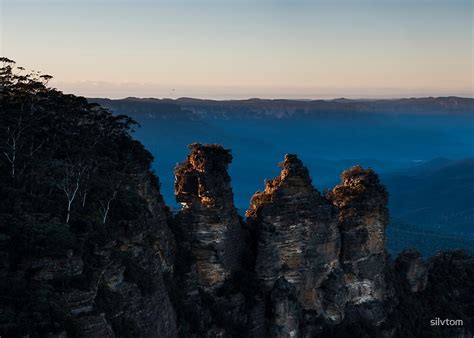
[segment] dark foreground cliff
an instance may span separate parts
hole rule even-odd
[[[129,136],[135,122],[124,116],[117,116],[83,99],[47,88],[48,77],[15,75],[13,63],[3,58],[1,71],[0,144],[3,155],[0,164],[0,337],[419,337],[470,337],[474,331],[474,258],[461,251],[441,253],[425,262],[415,250],[407,250],[394,259],[387,254],[385,231],[388,223],[387,192],[374,171],[355,166],[342,173],[340,183],[333,190],[323,193],[317,190],[306,167],[296,155],[284,155],[279,176],[265,182],[264,190],[254,193],[244,219],[235,208],[228,167],[232,161],[231,151],[219,145],[192,144],[187,158],[175,168],[175,195],[182,208],[174,214],[167,208],[160,193],[159,179],[149,170],[152,158],[142,145]],[[447,320],[457,320],[457,326],[440,326]]]

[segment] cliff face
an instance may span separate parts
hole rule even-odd
[[[355,167],[341,174],[342,182],[326,196],[322,196],[312,185],[308,171],[295,155],[286,155],[280,166],[282,170],[280,176],[266,182],[265,190],[254,195],[247,213],[248,222],[256,237],[258,243],[255,270],[265,292],[271,294],[270,306],[276,313],[270,313],[270,331],[281,337],[293,330],[309,336],[318,334],[324,325],[335,325],[343,320],[354,321],[362,318],[379,325],[385,318],[384,302],[387,294],[384,273],[386,267],[385,230],[388,222],[387,195],[377,176],[373,171]],[[281,306],[282,299],[292,299],[284,302],[285,306]],[[278,327],[285,327],[283,335]],[[314,325],[318,321],[325,324]],[[281,322],[285,317],[288,322]],[[277,303],[272,303],[275,298]]]
[[[344,274],[344,279],[348,294],[348,303],[351,316],[361,317],[377,323],[382,321],[385,317],[383,305],[387,293],[384,272],[386,265],[385,238],[385,230],[388,223],[388,195],[375,173],[371,170],[365,170],[357,165],[344,172],[341,176],[342,182],[330,192],[329,197],[339,211],[339,227],[341,235],[341,250],[340,261]]]
[[[170,301],[164,279],[165,275],[169,278],[173,278],[175,255],[175,241],[167,221],[169,217],[167,207],[166,207],[153,177],[147,173],[139,178],[139,195],[146,200],[149,213],[135,224],[131,223],[116,244],[119,249],[129,257],[124,261],[131,266],[127,266],[124,273],[113,271],[104,275],[104,287],[109,287],[112,292],[117,291],[125,300],[123,309],[114,309],[115,315],[131,318],[136,324],[138,335],[144,337],[155,337],[157,333],[162,333],[172,337],[176,336],[176,317],[175,310]],[[136,295],[130,298],[131,293]]]
[[[37,257],[12,257],[11,236],[0,235],[0,277],[4,280],[26,281],[28,288],[47,298],[50,313],[60,307],[66,314],[65,324],[54,329],[31,331],[51,337],[113,337],[126,336],[149,337],[316,337],[352,336],[411,337],[429,336],[441,332],[447,337],[463,337],[472,334],[472,290],[473,258],[463,252],[443,253],[425,262],[415,250],[404,251],[392,264],[385,251],[385,230],[388,222],[387,193],[374,172],[355,166],[341,174],[341,183],[324,196],[314,188],[307,169],[295,155],[285,155],[279,176],[266,182],[265,189],[253,196],[244,222],[235,209],[227,167],[232,159],[230,151],[216,145],[193,144],[186,160],[176,168],[176,198],[184,207],[173,217],[162,200],[157,179],[145,168],[135,173],[131,179],[135,183],[123,189],[138,196],[141,202],[135,206],[122,205],[126,215],[110,219],[104,226],[104,238],[84,250],[70,249]],[[0,303],[0,333],[15,332],[10,325],[14,316],[20,317],[31,310],[14,308],[10,303]],[[443,328],[426,326],[435,316],[463,320],[463,327]],[[46,305],[35,299],[32,316]],[[47,316],[45,321],[53,325],[55,321]]]
[[[101,247],[95,248],[93,253],[96,264],[87,285],[81,285],[82,288],[74,288],[64,291],[61,297],[69,310],[72,322],[80,337],[113,337],[127,332],[142,337],[155,337],[160,336],[173,337],[177,335],[175,310],[170,301],[164,279],[165,274],[171,276],[173,272],[175,247],[174,238],[167,223],[167,211],[153,177],[144,171],[143,175],[136,177],[140,196],[145,200],[148,211],[138,219],[115,225],[118,236]],[[69,273],[84,274],[84,271],[78,271],[80,265],[76,263],[76,269],[70,269]],[[59,276],[51,276],[52,280]]]
[[[259,279],[267,292],[273,289],[278,279],[280,285],[290,284],[294,290],[296,299],[302,309],[313,312],[330,321],[338,322],[343,318],[345,297],[343,285],[336,286],[333,282],[342,274],[339,264],[341,241],[338,226],[336,208],[313,187],[308,171],[295,155],[286,155],[280,166],[282,170],[280,176],[266,182],[265,190],[254,195],[247,213],[248,223],[256,235],[258,244],[255,270]],[[295,315],[288,313],[286,317],[292,322]]]
[[[183,208],[176,217],[178,225],[186,241],[190,243],[191,252],[196,261],[196,266],[199,285],[205,287],[220,286],[239,266],[242,253],[243,234],[237,211],[233,203],[233,196],[230,184],[230,178],[227,172],[227,166],[232,160],[231,152],[219,146],[194,144],[190,146],[191,152],[186,161],[177,166],[175,176],[175,188],[176,200],[182,204]]]
[[[413,249],[408,249],[399,254],[399,255],[395,261],[395,267],[407,282],[409,286],[411,292],[421,292],[425,290],[427,285],[428,279],[428,268],[426,263],[422,259],[421,254],[417,251]]]
[[[299,337],[303,336],[303,329],[302,325],[303,317],[303,311],[301,303],[298,299],[298,293],[294,285],[286,280],[285,277],[281,277],[276,280],[271,291],[269,300],[271,313],[270,322],[267,328],[267,334],[272,337]]]
[[[242,260],[245,248],[245,233],[233,201],[233,195],[227,168],[232,160],[231,152],[218,145],[209,145],[193,144],[189,146],[191,151],[186,160],[175,168],[175,191],[176,199],[183,206],[176,216],[174,222],[179,242],[178,252],[185,260],[180,260],[179,270],[184,272],[177,278],[179,290],[178,302],[181,306],[179,326],[184,336],[204,336],[209,337],[232,336],[232,332],[252,332],[262,324],[258,322],[259,314],[263,309],[256,304],[248,305],[245,297],[234,282],[235,277],[242,268]],[[192,316],[196,320],[188,320]]]
[[[474,257],[461,250],[457,250],[439,253],[427,260],[422,260],[419,253],[414,249],[407,249],[399,255],[391,268],[388,283],[392,283],[395,289],[395,305],[388,315],[385,325],[393,330],[398,337],[470,337],[474,331],[474,297],[471,291],[474,287]],[[446,319],[457,320],[457,325],[440,325],[439,321],[445,321]]]
[[[0,333],[4,333],[8,336],[16,336],[24,329],[23,324],[17,327],[13,326],[10,319],[5,323],[5,318],[18,318],[16,322],[24,320],[24,325],[31,325],[32,318],[27,317],[30,310],[44,318],[42,326],[36,326],[32,332],[34,336],[64,337],[68,336],[87,337],[111,337],[129,335],[144,337],[176,337],[177,329],[175,309],[170,301],[164,279],[165,275],[173,276],[175,246],[174,239],[167,222],[168,213],[158,189],[158,184],[146,168],[135,178],[138,196],[142,199],[144,208],[138,218],[109,222],[103,226],[103,231],[112,234],[107,238],[101,239],[102,245],[86,246],[82,249],[59,249],[54,253],[50,251],[36,258],[26,255],[16,258],[3,255],[9,247],[7,242],[0,243],[0,255],[3,259],[0,268],[1,280],[23,280],[17,287],[8,286],[16,294],[15,288],[21,288],[26,284],[30,294],[19,294],[14,297],[30,298],[31,307],[10,306],[2,302],[0,306]],[[50,321],[54,323],[56,332],[47,326]],[[51,320],[64,320],[63,327]]]

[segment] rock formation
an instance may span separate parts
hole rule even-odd
[[[87,248],[87,254],[73,249],[62,252],[48,253],[39,257],[15,257],[10,235],[0,235],[0,278],[7,280],[26,281],[30,289],[39,294],[35,301],[45,298],[51,312],[59,306],[66,314],[65,325],[46,332],[48,337],[107,337],[126,336],[149,337],[273,337],[396,336],[419,337],[441,332],[448,337],[472,336],[473,321],[471,289],[474,270],[473,257],[463,252],[442,253],[424,263],[417,251],[407,249],[392,263],[385,257],[385,231],[388,221],[387,194],[373,170],[354,167],[341,174],[342,182],[324,196],[314,188],[308,171],[296,155],[285,155],[279,176],[266,182],[265,189],[253,195],[245,223],[239,216],[235,207],[227,168],[232,159],[230,151],[216,145],[193,144],[186,160],[176,168],[176,199],[184,206],[175,216],[171,215],[161,196],[157,179],[145,168],[134,175],[127,191],[138,196],[141,204],[134,210],[138,216],[111,220],[104,227],[106,237]],[[33,309],[14,309],[0,302],[0,333],[21,332],[21,328],[9,326],[16,313],[36,315],[43,304],[33,303]],[[441,328],[420,326],[420,322],[428,322],[434,315],[463,320],[463,327]],[[45,333],[44,329],[35,327],[24,333]],[[48,329],[56,324],[51,317],[47,317]]]
[[[143,337],[176,337],[177,331],[175,310],[170,301],[164,279],[165,274],[172,275],[174,260],[174,238],[167,224],[167,210],[158,189],[158,182],[145,168],[142,173],[136,177],[138,194],[145,201],[145,208],[138,218],[107,224],[107,229],[112,235],[104,240],[103,246],[94,246],[88,254],[72,250],[57,253],[34,259],[22,256],[17,269],[6,270],[0,269],[1,276],[24,279],[30,286],[31,290],[41,290],[51,309],[57,307],[65,314],[69,329],[74,328],[74,334],[65,331],[58,334],[50,334],[51,337],[120,337],[120,333]],[[13,328],[6,327],[0,318],[0,332],[8,332]],[[0,316],[14,310],[2,308],[0,304]],[[5,248],[0,245],[0,253]]]
[[[385,232],[388,222],[388,194],[380,183],[377,175],[371,169],[365,170],[359,166],[355,166],[342,173],[341,178],[342,182],[329,193],[329,197],[339,211],[339,227],[341,235],[341,247],[340,262],[344,272],[344,277],[348,295],[348,303],[350,307],[347,312],[356,318],[360,317],[379,324],[385,317],[383,303],[386,297],[386,286],[384,272],[386,265],[385,238]]]
[[[185,335],[192,336],[221,337],[230,336],[244,326],[246,335],[264,324],[252,321],[259,317],[258,310],[263,311],[263,307],[255,306],[254,310],[247,312],[243,310],[246,306],[246,298],[238,289],[234,282],[235,273],[242,268],[242,262],[245,246],[245,233],[233,201],[233,195],[227,168],[233,159],[230,151],[218,145],[209,145],[193,144],[189,146],[191,151],[186,160],[175,168],[175,190],[176,200],[183,206],[174,219],[179,243],[179,252],[182,257],[188,257],[178,267],[185,272],[178,279],[181,297],[182,312],[180,324]],[[193,323],[186,319],[192,312],[196,318]]]
[[[300,302],[298,298],[296,289],[294,285],[286,280],[285,277],[280,277],[274,284],[270,294],[270,300],[271,312],[270,316],[271,324],[268,329],[268,334],[272,337],[298,337],[302,336],[303,310]]]
[[[93,273],[88,289],[71,289],[63,294],[64,301],[69,308],[79,336],[86,337],[115,337],[114,331],[124,331],[142,337],[155,337],[159,336],[172,337],[177,336],[175,310],[169,298],[164,278],[173,271],[175,247],[174,238],[167,224],[168,215],[155,178],[146,172],[136,177],[139,195],[145,200],[148,213],[143,213],[139,219],[116,225],[117,237],[112,239],[103,247],[94,249],[97,271]]]
[[[401,253],[390,268],[389,273],[391,278],[387,279],[387,283],[395,283],[394,287],[396,291],[395,298],[396,302],[384,325],[394,331],[396,337],[455,337],[460,338],[471,337],[474,331],[474,297],[472,293],[474,286],[474,257],[463,250],[456,250],[439,253],[425,261],[421,259],[420,255],[415,249],[408,249]],[[459,321],[454,325],[441,325],[438,321],[450,321]]]
[[[338,226],[336,208],[313,187],[308,171],[295,155],[286,155],[280,166],[282,170],[280,176],[266,182],[265,190],[254,195],[247,213],[249,225],[256,235],[258,244],[255,271],[267,292],[273,289],[277,279],[283,285],[282,279],[293,286],[297,300],[305,311],[313,311],[330,321],[338,322],[343,318],[344,308],[344,289],[330,284],[340,275],[339,258],[341,244]],[[288,319],[293,315],[287,314]]]
[[[425,290],[427,285],[428,279],[428,271],[426,263],[423,261],[420,253],[414,249],[408,249],[400,253],[395,261],[395,267],[399,272],[405,279],[409,286],[412,292],[420,292]]]
[[[233,160],[229,150],[216,145],[210,145],[190,144],[191,152],[186,161],[176,167],[175,178],[175,188],[176,200],[184,206],[177,216],[177,221],[186,241],[190,243],[192,255],[196,261],[198,279],[201,286],[206,287],[220,286],[232,272],[238,269],[242,253],[243,236],[242,229],[238,214],[233,202],[233,195],[227,170],[227,166]]]

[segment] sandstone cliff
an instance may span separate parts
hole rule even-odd
[[[314,188],[309,172],[296,155],[285,155],[280,175],[266,182],[264,191],[254,193],[244,221],[234,206],[231,184],[227,169],[232,159],[230,151],[217,145],[192,144],[186,160],[176,168],[176,197],[183,207],[175,216],[171,215],[161,196],[157,179],[145,167],[135,172],[125,190],[136,197],[125,199],[138,204],[122,206],[124,214],[111,219],[104,225],[102,237],[88,243],[100,243],[77,249],[46,253],[37,257],[12,255],[10,236],[0,235],[0,276],[6,280],[23,280],[50,304],[47,311],[57,311],[58,306],[67,314],[64,323],[46,332],[51,337],[305,337],[371,336],[376,337],[419,337],[441,332],[447,337],[462,337],[472,334],[473,321],[471,289],[474,266],[472,257],[462,252],[443,253],[425,262],[415,250],[406,250],[392,263],[385,251],[385,232],[388,220],[387,193],[373,170],[354,167],[341,174],[341,183],[324,195]],[[10,301],[0,305],[0,332],[18,332],[10,326],[13,316],[31,312],[33,317],[46,305],[34,303],[32,309],[16,309]],[[464,327],[440,328],[427,326],[434,315],[463,319]],[[50,317],[46,317],[47,328],[55,326]]]
[[[179,327],[185,336],[225,337],[234,335],[238,333],[247,336],[257,334],[263,325],[259,319],[263,317],[263,308],[258,301],[249,298],[240,290],[242,282],[236,281],[245,273],[243,265],[244,254],[248,256],[248,237],[233,201],[233,195],[227,168],[233,159],[230,151],[218,145],[191,144],[188,158],[176,167],[175,178],[175,189],[176,199],[183,206],[174,219],[174,227],[179,242],[178,252],[181,257],[187,257],[177,267],[182,273],[177,279],[180,290],[176,290],[175,294],[179,307]],[[195,318],[190,321],[188,317]]]
[[[313,336],[319,333],[324,325],[335,325],[343,320],[354,321],[360,318],[369,320],[378,326],[385,318],[384,303],[386,292],[384,271],[386,266],[385,239],[385,229],[388,222],[387,195],[374,172],[357,167],[352,168],[342,174],[342,182],[326,196],[322,196],[312,185],[308,171],[295,155],[286,155],[281,165],[281,175],[266,182],[265,190],[254,195],[247,213],[248,222],[257,239],[257,254],[255,270],[265,293],[271,292],[270,303],[274,298],[275,291],[280,297],[275,298],[281,302],[281,294],[291,298],[294,305],[282,307],[272,303],[269,307],[278,312],[267,314],[270,319],[269,330],[277,336],[287,336],[292,332],[301,332],[297,335]],[[286,328],[283,335],[277,327]],[[287,318],[288,322],[282,323],[283,318]],[[281,311],[296,311],[288,312],[283,315]]]
[[[227,168],[232,159],[230,152],[219,146],[194,144],[190,146],[191,152],[186,161],[177,166],[175,176],[175,188],[176,200],[182,204],[183,208],[177,215],[177,223],[186,241],[190,243],[192,255],[196,261],[196,267],[199,285],[205,287],[220,286],[239,266],[242,253],[243,232],[237,211],[233,203],[233,195]]]
[[[8,270],[2,268],[1,273],[5,278],[20,279],[29,284],[29,289],[44,293],[42,298],[49,303],[44,313],[36,316],[46,316],[49,311],[60,311],[64,314],[67,327],[60,328],[59,333],[50,332],[48,336],[55,337],[113,337],[127,335],[146,337],[176,337],[177,331],[175,308],[170,301],[165,283],[165,275],[172,276],[174,264],[175,241],[167,222],[169,215],[158,189],[156,178],[145,169],[140,173],[134,177],[137,196],[143,200],[143,207],[138,218],[107,223],[103,231],[111,234],[101,239],[102,245],[80,250],[69,250],[52,254],[39,258],[24,257]],[[0,306],[0,313],[14,316],[16,312],[28,310]],[[0,332],[10,332],[14,327],[9,328],[7,323],[0,321]],[[43,329],[38,327],[38,333]]]
[[[411,292],[421,292],[425,290],[427,285],[428,279],[428,269],[427,265],[423,260],[420,253],[414,249],[408,249],[401,252],[395,261],[395,267],[404,278],[409,285]]]
[[[342,274],[339,262],[341,243],[337,218],[337,209],[313,187],[308,171],[295,155],[286,155],[280,166],[282,170],[280,176],[266,182],[265,190],[254,195],[247,213],[248,223],[256,235],[258,244],[255,270],[266,292],[271,291],[278,279],[280,285],[291,284],[300,307],[332,322],[339,322],[344,316],[345,291],[343,285],[335,285]],[[285,317],[292,321],[295,314],[287,313]]]
[[[173,337],[177,336],[175,310],[169,299],[163,275],[173,273],[175,245],[173,236],[167,223],[167,211],[154,178],[145,171],[136,177],[139,195],[146,201],[147,211],[138,219],[120,224],[117,228],[118,236],[103,247],[95,249],[93,253],[97,261],[89,288],[85,290],[74,289],[66,291],[63,296],[76,324],[78,335],[86,337],[114,337],[122,330],[141,337],[155,337],[160,336]]]
[[[360,316],[373,322],[378,323],[384,320],[385,316],[383,305],[386,295],[386,289],[384,272],[386,264],[385,239],[385,232],[388,222],[388,194],[380,183],[377,175],[371,169],[365,170],[357,165],[342,173],[341,178],[342,182],[329,193],[329,197],[339,211],[339,227],[341,235],[341,250],[340,261],[344,274],[344,279],[348,294],[347,302],[350,307],[347,311],[356,319]]]

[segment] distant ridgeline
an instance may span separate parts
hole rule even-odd
[[[375,113],[398,114],[441,114],[445,113],[456,114],[472,114],[474,110],[474,98],[449,97],[438,97],[370,100],[366,99],[303,100],[269,99],[225,100],[219,101],[189,98],[167,99],[143,98],[108,99],[98,98],[88,98],[90,102],[97,103],[120,114],[126,113],[131,114],[147,115],[156,119],[198,119],[202,118],[213,119],[264,119],[274,118],[281,119],[310,118],[316,116],[328,116],[335,117],[342,115],[346,118],[352,115],[371,115]]]
[[[386,253],[385,242],[388,221],[387,192],[374,171],[355,166],[342,173],[340,183],[324,195],[314,188],[307,168],[296,155],[287,154],[280,164],[280,173],[253,196],[244,220],[235,207],[228,167],[233,158],[231,152],[219,145],[192,144],[187,158],[176,167],[175,195],[182,208],[173,215],[162,199],[159,179],[149,170],[153,157],[141,144],[131,138],[129,132],[135,124],[130,118],[112,114],[104,108],[48,87],[49,76],[25,72],[8,59],[2,58],[0,72],[1,90],[0,129],[0,337],[373,337],[468,337],[474,333],[474,258],[463,251],[443,252],[424,262],[416,250],[406,250],[394,260]]]

